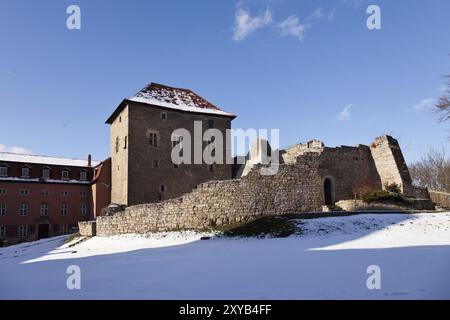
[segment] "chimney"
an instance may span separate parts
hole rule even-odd
[[[88,154],[88,161],[87,159],[88,163],[88,166],[91,167],[92,163],[92,159],[91,154]]]

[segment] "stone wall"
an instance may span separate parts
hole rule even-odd
[[[409,203],[400,204],[381,202],[366,203],[361,200],[343,200],[336,202],[336,206],[341,209],[349,212],[370,211],[381,211],[400,212],[414,210],[433,210],[435,209],[434,205],[432,201],[428,199],[410,199]]]
[[[319,155],[313,154],[299,157],[295,165],[281,165],[277,174],[270,176],[260,176],[260,166],[255,166],[247,176],[240,179],[208,182],[201,184],[193,191],[179,198],[167,200],[159,203],[151,203],[132,206],[128,207],[123,211],[110,216],[102,216],[97,218],[97,235],[102,236],[130,233],[142,233],[182,229],[201,229],[248,221],[257,216],[263,215],[284,214],[308,211],[320,210],[323,202],[322,183],[319,173]]]
[[[83,221],[78,223],[79,229],[79,233],[84,236],[93,237],[91,236],[96,236],[96,221]]]
[[[378,189],[381,189],[381,180],[374,163],[369,147],[361,144],[356,147],[342,146],[334,148],[325,147],[322,152],[320,158],[321,158],[319,171],[322,179],[329,178],[332,183],[333,198],[334,202],[346,199],[353,199],[366,192]]]
[[[341,200],[354,199],[366,192],[381,189],[383,183],[398,183],[404,191],[413,193],[408,171],[396,139],[388,136],[378,137],[371,147],[360,145],[353,147],[344,146],[330,148],[317,141],[312,141],[308,144],[291,147],[288,152],[280,151],[284,157],[276,175],[261,175],[262,164],[252,162],[247,174],[238,179],[206,182],[198,185],[192,192],[184,194],[181,197],[160,202],[134,205],[114,214],[97,218],[97,235],[102,236],[129,233],[142,233],[182,229],[203,229],[248,221],[262,215],[274,215],[314,211],[321,211],[327,194],[327,203],[334,203]],[[426,201],[418,201],[417,206],[427,205]],[[145,178],[141,183],[153,181]]]
[[[429,192],[431,200],[437,205],[443,208],[450,209],[450,193],[441,192],[437,191],[432,191],[430,190]]]

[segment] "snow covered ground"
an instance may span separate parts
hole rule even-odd
[[[450,299],[450,212],[444,213],[398,214],[368,214],[345,217],[324,218],[298,221],[304,235],[278,239],[235,239],[213,238],[209,240],[199,240],[202,235],[192,232],[160,234],[148,236],[129,235],[103,238],[97,237],[71,248],[63,244],[65,236],[0,249],[0,299],[231,299]],[[81,270],[81,290],[68,290],[66,286],[66,268],[71,265],[78,265]],[[381,270],[381,290],[368,290],[366,283],[369,276],[366,271],[369,265],[378,265]]]

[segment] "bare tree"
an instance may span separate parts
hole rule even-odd
[[[435,106],[435,110],[439,115],[441,121],[445,121],[450,120],[450,76],[446,76],[447,80],[446,86],[447,86],[444,93],[441,97],[439,97],[437,102]]]
[[[421,187],[427,187],[432,190],[450,192],[450,157],[446,154],[445,150],[439,151],[431,148],[425,155],[423,155],[421,160],[416,162],[409,166],[410,173],[414,184]]]

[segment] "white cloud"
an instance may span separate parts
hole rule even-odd
[[[272,13],[268,8],[264,13],[260,13],[258,16],[252,17],[250,16],[249,12],[242,8],[238,8],[236,12],[235,17],[233,31],[233,40],[238,41],[242,41],[250,34],[256,30],[264,27],[268,25],[272,22]]]
[[[350,119],[350,115],[352,110],[353,105],[352,104],[348,104],[348,105],[344,107],[342,111],[338,114],[337,119],[341,121],[346,121]]]
[[[419,102],[418,104],[414,105],[414,109],[418,111],[425,109],[431,108],[433,105],[435,101],[433,98],[427,98],[429,99],[425,99]]]
[[[281,35],[282,36],[293,36],[299,39],[300,40],[302,40],[306,29],[305,25],[301,24],[298,17],[294,15],[291,15],[282,22],[278,24],[278,28],[280,29]]]
[[[6,152],[24,154],[32,154],[33,152],[27,149],[20,147],[15,146],[9,147],[8,147],[4,145],[0,144],[0,152]]]

